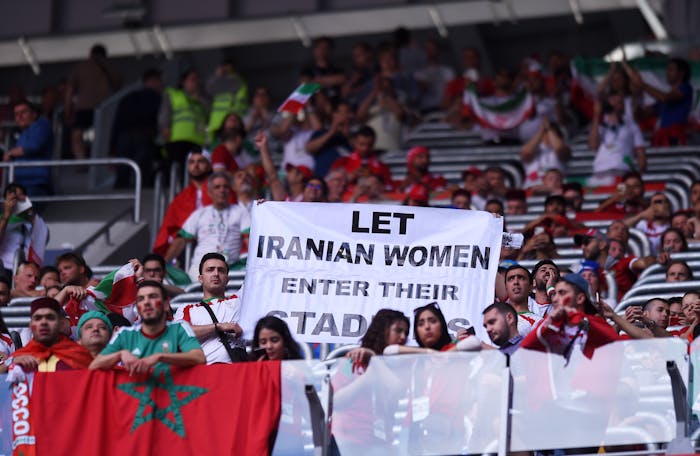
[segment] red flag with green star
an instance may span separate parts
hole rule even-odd
[[[129,376],[125,371],[69,371],[47,374],[35,374],[31,401],[40,407],[33,407],[37,454],[67,454],[118,455],[165,454],[169,456],[214,454],[269,455],[280,413],[280,362],[260,362],[229,365],[200,366],[183,370],[159,364],[153,376]]]

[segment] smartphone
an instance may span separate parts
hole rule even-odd
[[[541,226],[538,226],[534,228],[534,235],[537,235],[543,233],[545,230],[545,228]]]
[[[252,351],[254,359],[257,360],[261,358],[262,356],[266,355],[266,349],[262,347],[258,347],[260,348],[257,348]]]

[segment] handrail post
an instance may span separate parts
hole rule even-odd
[[[676,421],[676,437],[667,445],[666,454],[690,454],[694,453],[694,448],[688,434],[689,428],[690,412],[688,404],[687,390],[680,373],[678,366],[675,361],[667,361],[666,366],[671,382]]]
[[[132,169],[135,175],[134,194],[134,223],[140,223],[140,218],[142,183],[142,176],[140,167],[133,161],[129,160],[127,163]]]

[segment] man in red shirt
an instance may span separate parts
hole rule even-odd
[[[353,136],[352,140],[354,151],[347,157],[338,158],[333,164],[331,169],[341,169],[345,170],[348,176],[348,181],[354,184],[360,176],[374,175],[380,178],[388,188],[392,186],[392,181],[391,172],[388,166],[376,158],[374,148],[374,143],[376,138],[376,134],[372,128],[368,126],[362,126]]]
[[[430,160],[430,152],[428,148],[424,146],[416,146],[409,150],[407,157],[407,162],[408,174],[401,185],[401,189],[408,194],[414,186],[423,186],[432,192],[443,190],[446,187],[447,183],[444,177],[440,175],[434,175],[429,172]]]
[[[207,191],[208,177],[212,171],[210,154],[205,151],[198,150],[190,152],[187,158],[188,173],[190,178],[190,184],[172,200],[167,210],[153,246],[153,252],[165,256],[171,243],[175,238],[187,218],[195,210],[212,203]]]

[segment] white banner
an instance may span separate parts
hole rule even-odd
[[[413,321],[413,309],[434,302],[438,303],[445,316],[452,336],[459,328],[473,326],[479,336],[488,340],[483,330],[481,310],[492,303],[502,237],[502,220],[486,212],[402,206],[346,204],[264,202],[254,206],[242,308],[241,325],[250,339],[257,319],[267,315],[276,315],[287,322],[294,337],[303,342],[357,343],[377,310],[384,308],[401,310]]]

